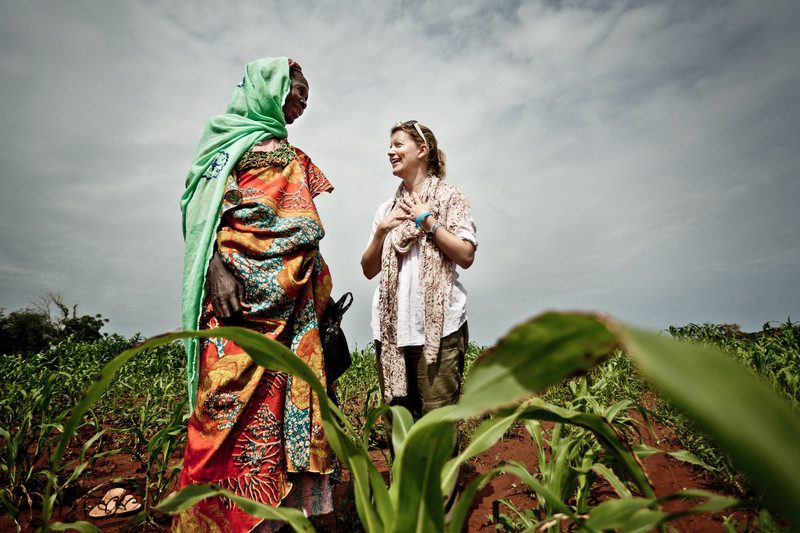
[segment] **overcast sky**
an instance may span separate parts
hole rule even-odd
[[[356,298],[344,326],[360,347],[369,341],[370,300],[377,282],[362,278],[359,263],[376,209],[398,186],[386,157],[389,127],[398,120],[416,119],[432,128],[448,158],[448,179],[470,198],[480,240],[475,262],[461,277],[469,295],[468,312],[472,338],[489,345],[515,324],[547,308],[604,311],[624,321],[657,329],[690,322],[735,322],[752,331],[768,321],[800,317],[800,2],[772,0],[653,2],[458,1],[450,2],[187,2],[0,1],[0,306],[9,311],[23,307],[44,291],[59,291],[83,313],[100,313],[111,320],[105,331],[151,335],[178,327],[183,246],[178,199],[205,120],[223,111],[246,63],[259,57],[285,55],[299,60],[310,83],[309,108],[290,130],[290,141],[310,155],[337,188],[316,200],[327,232],[321,248],[332,270],[335,295],[350,290]]]

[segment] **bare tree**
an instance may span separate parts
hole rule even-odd
[[[70,308],[65,302],[62,294],[54,291],[48,291],[36,297],[32,302],[33,309],[47,317],[53,325],[58,327],[70,318]],[[77,302],[72,305],[72,318],[77,318]]]

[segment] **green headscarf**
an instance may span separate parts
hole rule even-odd
[[[213,253],[216,233],[219,225],[222,199],[228,176],[242,155],[261,139],[287,137],[286,125],[282,108],[291,86],[289,60],[285,57],[259,59],[246,65],[243,81],[234,91],[225,114],[215,116],[208,123],[199,143],[195,157],[186,180],[186,189],[180,201],[183,218],[183,233],[185,241],[182,300],[182,325],[184,329],[195,330],[199,328],[199,320],[203,303],[206,272]],[[190,407],[193,411],[198,383],[198,339],[187,339],[185,343],[188,359],[187,364]]]

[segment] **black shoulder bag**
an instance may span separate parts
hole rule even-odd
[[[326,380],[329,388],[351,365],[351,355],[345,335],[341,327],[341,322],[344,314],[352,303],[353,299],[352,293],[346,292],[338,301],[330,303],[320,323]]]

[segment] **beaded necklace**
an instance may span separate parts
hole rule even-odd
[[[266,152],[249,150],[242,156],[237,166],[239,170],[243,171],[255,168],[270,166],[274,166],[280,168],[284,168],[296,157],[296,153],[293,147],[283,138],[274,150]]]

